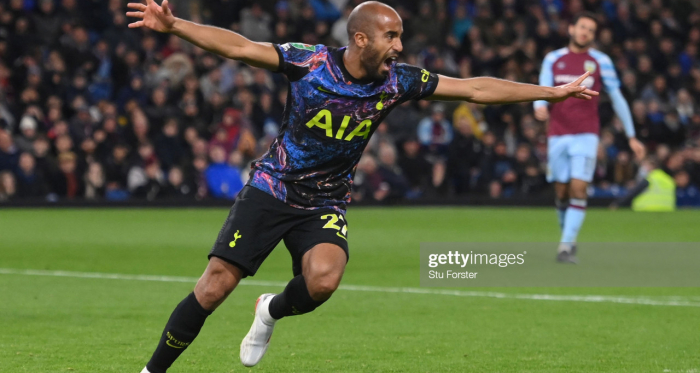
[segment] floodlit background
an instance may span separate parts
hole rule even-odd
[[[116,201],[208,201],[232,198],[247,179],[250,161],[263,154],[279,130],[288,87],[284,76],[218,58],[172,36],[127,28],[124,0],[6,0],[0,9],[0,199],[16,202],[81,200]],[[595,11],[600,23],[597,48],[611,56],[620,77],[625,98],[630,103],[638,136],[676,179],[680,205],[700,205],[700,132],[698,43],[700,39],[700,10],[696,1],[535,0],[523,1],[444,0],[440,1],[390,1],[404,19],[403,60],[441,74],[466,78],[486,75],[536,84],[543,55],[568,44],[568,21],[581,10]],[[353,201],[387,203],[413,201],[529,199],[551,200],[551,187],[544,181],[546,150],[545,123],[534,120],[531,104],[486,107],[467,103],[433,103],[412,101],[396,109],[376,131],[357,174]],[[202,1],[172,0],[171,5],[176,16],[235,30],[256,41],[346,45],[346,17],[359,0],[320,0],[262,1],[220,0]],[[635,182],[638,171],[619,120],[615,118],[609,100],[604,96],[600,108],[602,129],[592,197],[618,197]],[[229,185],[222,193],[221,182]]]

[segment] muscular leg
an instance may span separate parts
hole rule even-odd
[[[242,342],[240,357],[242,364],[249,367],[256,365],[262,358],[267,351],[276,321],[286,316],[297,315],[311,312],[326,301],[337,288],[344,272],[347,259],[345,251],[335,244],[326,243],[315,246],[304,254],[301,261],[302,273],[291,280],[281,294],[262,294],[256,304],[256,315],[250,330]]]
[[[217,257],[212,257],[204,273],[196,285],[194,291],[179,304],[170,316],[158,345],[151,359],[147,365],[148,373],[164,373],[197,336],[207,318],[226,298],[236,287],[243,275],[239,268]]]
[[[243,275],[242,271],[234,265],[223,260],[217,257],[212,257],[205,271],[196,284],[194,291],[197,300],[203,308],[213,312],[226,298],[235,288],[240,281]]]
[[[555,192],[555,206],[560,227],[560,230],[563,231],[564,227],[566,210],[567,210],[569,202],[569,183],[565,183],[555,182],[554,186]]]
[[[336,245],[327,243],[317,245],[305,254],[302,259],[302,273],[305,278],[310,295],[315,301],[325,301],[330,298],[333,293],[338,287],[344,273],[347,260],[346,254],[344,250]]]
[[[270,316],[276,320],[286,316],[304,314],[312,311],[329,299],[340,283],[347,260],[346,252],[336,244],[323,243],[315,246],[304,254],[302,258],[302,273],[291,280],[283,292],[275,296],[270,302],[269,308]]]
[[[562,233],[561,242],[563,244],[571,246],[575,244],[577,239],[578,234],[585,218],[587,202],[587,191],[588,183],[585,181],[577,179],[572,179],[570,185],[570,195],[569,206],[566,211],[564,228]]]

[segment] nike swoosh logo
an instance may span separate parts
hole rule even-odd
[[[327,93],[334,94],[334,92],[329,91],[320,86],[318,86],[317,89],[323,92]]]
[[[337,235],[342,238],[346,240],[347,242],[347,238],[340,234],[340,232],[336,232]]]
[[[171,347],[179,349],[185,348],[182,346],[178,346],[170,344],[170,341],[168,340],[166,340],[166,344]]]

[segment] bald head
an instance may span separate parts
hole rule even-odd
[[[403,49],[401,38],[403,31],[402,20],[396,11],[389,6],[375,1],[368,1],[357,6],[351,13],[348,19],[347,29],[349,38],[349,44],[347,49],[344,53],[344,61],[350,72],[355,71],[355,78],[366,78],[374,80],[380,80],[386,77]]]
[[[354,8],[348,19],[347,27],[348,39],[354,44],[355,34],[359,32],[365,34],[371,39],[377,30],[397,25],[401,26],[401,19],[398,13],[391,7],[385,4],[375,1],[369,1],[361,4]]]

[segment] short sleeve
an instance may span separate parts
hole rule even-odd
[[[400,101],[419,100],[429,96],[433,94],[437,86],[439,78],[437,74],[431,73],[426,70],[415,66],[404,64],[397,64],[396,67],[397,80],[401,96]]]
[[[615,67],[612,61],[609,56],[595,49],[591,49],[589,53],[596,61],[600,70],[601,79],[605,89],[609,92],[619,89],[621,84],[616,72]]]
[[[299,43],[287,43],[283,44],[276,44],[274,45],[279,57],[279,67],[277,71],[286,75],[290,81],[296,81],[302,78],[308,73],[316,55],[326,48],[321,45],[311,45]]]

